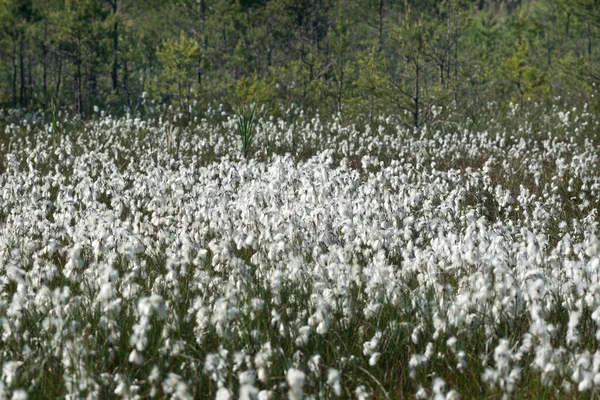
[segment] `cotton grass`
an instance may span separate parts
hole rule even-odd
[[[225,116],[219,123],[205,119],[180,128],[180,153],[171,155],[160,141],[171,126],[161,122],[162,116],[112,118],[103,114],[88,122],[60,121],[59,136],[36,115],[3,120],[3,134],[11,140],[10,153],[5,146],[0,189],[0,391],[6,398],[218,398],[376,398],[573,397],[594,395],[600,384],[600,273],[598,145],[577,135],[574,119],[563,114],[548,117],[557,131],[535,139],[525,132],[429,131],[413,134],[387,118],[364,130],[315,117],[296,124],[273,119],[255,121],[254,147],[260,150],[268,134],[273,149],[305,149],[309,156],[280,155],[240,158],[234,118]],[[590,114],[578,118],[597,124]],[[352,134],[334,135],[343,128]]]

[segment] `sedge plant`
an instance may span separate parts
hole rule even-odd
[[[242,146],[242,153],[245,159],[247,158],[254,136],[254,125],[256,113],[256,104],[252,104],[252,106],[248,107],[242,107],[238,112],[237,124]]]

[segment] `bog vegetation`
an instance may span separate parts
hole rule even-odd
[[[598,231],[600,191],[598,102],[600,6],[595,0],[463,1],[263,1],[0,0],[0,199],[0,399],[322,399],[596,398],[600,392],[600,235]]]
[[[596,394],[600,377],[600,241],[598,237],[599,149],[591,134],[599,129],[598,119],[585,108],[526,113],[522,125],[505,127],[506,121],[489,119],[486,130],[468,129],[463,125],[415,130],[402,126],[401,117],[378,117],[374,123],[347,126],[338,118],[305,117],[301,110],[290,109],[280,118],[255,117],[253,129],[254,147],[244,150],[238,130],[241,116],[210,108],[203,119],[169,107],[158,106],[143,117],[112,117],[100,112],[86,122],[59,112],[52,122],[39,113],[2,112],[0,118],[4,131],[0,208],[0,359],[2,363],[0,395],[15,398],[244,398],[503,398],[587,398]]]

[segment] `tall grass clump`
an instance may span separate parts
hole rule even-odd
[[[255,103],[250,106],[243,106],[239,109],[237,117],[237,123],[238,131],[241,141],[243,158],[247,158],[254,138],[254,134],[256,111],[256,105]]]

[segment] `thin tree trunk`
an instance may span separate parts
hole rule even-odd
[[[310,20],[308,30],[308,34],[310,38],[310,42],[313,47],[314,48],[316,41],[316,23],[317,19],[316,14],[316,0],[311,0],[311,5]]]
[[[24,55],[24,36],[22,32],[20,35],[19,57],[20,77],[20,103],[21,107],[25,107],[27,102],[26,95],[25,78]]]
[[[28,58],[28,89],[29,93],[28,97],[30,100],[33,99],[33,87],[34,85],[32,69],[33,71],[33,57],[30,51],[28,51],[27,60]]]
[[[551,53],[549,37],[549,33],[546,29],[545,33],[546,47],[547,63],[548,67],[551,67],[552,64],[551,59]]]
[[[92,66],[89,71],[88,94],[88,111],[92,109],[94,105],[94,101],[96,97],[97,89],[97,76],[96,72]]]
[[[378,7],[378,35],[379,51],[383,51],[383,6],[384,0],[379,0]]]
[[[201,89],[202,83],[203,70],[202,66],[204,57],[206,53],[207,45],[206,24],[206,4],[205,0],[199,0],[199,17],[201,24],[201,32],[199,37],[201,44],[201,51],[198,58],[198,64],[197,79],[198,85]]]
[[[112,74],[111,72],[112,80],[112,85],[114,93],[118,93],[118,40],[119,36],[118,29],[118,25],[119,25],[118,21],[115,21],[113,29],[113,53]],[[115,6],[114,14],[116,14],[116,1]]]
[[[59,58],[58,67],[57,77],[57,81],[55,89],[55,98],[57,98],[58,99],[60,91],[60,87],[62,82],[62,59]]]
[[[591,31],[590,20],[589,15],[586,20],[586,30],[587,48],[588,56],[592,57],[591,56],[592,54],[592,44]]]
[[[76,113],[78,114],[83,114],[82,82],[81,68],[81,64],[78,62],[76,66],[76,78],[75,82],[76,86]]]
[[[310,30],[311,42],[314,51],[315,50],[317,54],[319,51],[319,38],[318,31],[319,5],[319,0],[311,0],[311,17]]]
[[[13,107],[17,106],[17,70],[17,41],[15,37],[13,37],[13,41],[12,62],[13,66],[12,79],[12,91],[13,103]]]
[[[46,96],[47,92],[47,49],[44,44],[42,47],[43,54],[42,67],[42,88],[44,97]]]
[[[454,64],[455,80],[459,79],[458,78],[458,40],[459,39],[455,38],[454,43]]]
[[[123,88],[126,94],[126,99],[127,103],[131,108],[130,93],[128,85],[128,64],[127,59],[124,60],[123,81]]]
[[[445,88],[448,88],[448,83],[450,79],[451,59],[452,55],[451,50],[452,52],[452,42],[451,38],[453,37],[452,30],[451,17],[452,13],[449,13],[447,23],[447,34],[445,46],[444,51],[444,57],[443,57],[446,69],[446,77]]]
[[[154,75],[154,58],[152,53],[149,53],[148,56],[149,63],[148,68],[149,72],[148,76],[151,77],[155,76]],[[150,85],[152,85],[151,83]],[[145,85],[145,82],[144,83]]]
[[[415,129],[419,129],[420,105],[420,68],[417,61],[415,61],[415,78],[414,99],[414,103],[415,107],[414,112],[414,125]]]
[[[260,45],[256,45],[255,48],[255,59],[254,74],[258,76],[260,74],[261,66],[261,58],[260,56],[262,52],[261,49]]]
[[[272,64],[272,35],[269,31],[269,37],[270,39],[268,44],[267,53],[267,65],[270,67]]]
[[[112,7],[112,13],[115,18],[112,35],[113,37],[113,58],[111,75],[112,81],[112,88],[115,93],[118,93],[118,68],[119,62],[118,58],[119,44],[119,22],[117,18],[118,8],[118,0],[113,0],[115,1],[111,3]]]
[[[448,42],[446,50],[446,80],[446,86],[447,88],[449,82],[451,79],[452,54],[452,49],[454,40]]]
[[[339,86],[338,91],[337,102],[338,112],[341,113],[342,109],[342,95],[343,91],[344,73],[344,58],[342,55],[340,58],[339,65],[340,71]]]
[[[374,115],[374,94],[371,92],[369,95],[369,100],[370,104],[369,111],[369,120],[371,124],[373,123]]]
[[[199,88],[201,88],[202,84],[202,65],[203,55],[202,53],[198,56],[197,79],[197,83]]]
[[[339,87],[338,91],[337,102],[338,113],[339,111],[341,114],[342,106],[342,100],[343,84],[343,80],[342,82],[343,76],[343,72],[340,77]]]
[[[77,47],[77,51],[75,63],[76,63],[76,77],[75,81],[76,87],[76,113],[79,114],[83,113],[83,109],[82,86],[82,81],[81,66],[82,62],[81,55],[81,45],[78,41]]]
[[[42,55],[42,76],[43,94],[46,98],[47,90],[47,63],[48,49],[46,45],[47,31],[47,19],[44,22],[44,37],[41,43]]]

